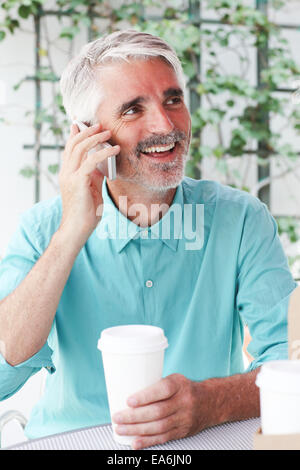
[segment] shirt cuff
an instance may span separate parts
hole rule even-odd
[[[8,364],[2,355],[0,353],[0,401],[8,398],[18,391],[32,375],[36,373],[44,367],[51,374],[55,372],[56,370],[51,358],[53,351],[46,342],[42,348],[34,355],[25,361],[14,366]]]
[[[257,358],[253,360],[245,371],[245,372],[249,372],[261,366],[266,362],[272,361],[275,360],[287,360],[288,358],[288,343],[286,342],[287,343],[282,343],[267,349],[264,353]]]
[[[50,373],[54,373],[56,370],[51,358],[54,351],[49,347],[47,341],[42,348],[35,354],[31,357],[25,361],[14,366],[12,366],[6,362],[2,355],[0,353],[0,364],[1,368],[6,366],[6,367],[15,369],[19,369],[25,367],[42,369],[40,368],[45,367]]]

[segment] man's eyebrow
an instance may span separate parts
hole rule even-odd
[[[142,103],[146,101],[146,98],[142,96],[139,96],[129,101],[124,103],[117,109],[116,114],[117,115],[122,115],[123,113],[124,112],[133,106],[135,106]]]
[[[125,111],[134,106],[138,105],[147,101],[147,98],[143,96],[139,96],[129,101],[124,103],[117,109],[116,114],[117,116],[121,116]],[[166,90],[163,93],[164,98],[167,98],[171,96],[183,96],[183,92],[181,88],[175,88],[171,87]]]
[[[167,98],[171,96],[183,96],[183,90],[180,88],[173,88],[171,87],[163,92],[164,97]]]

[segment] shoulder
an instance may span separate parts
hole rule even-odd
[[[21,229],[32,242],[33,244],[38,245],[40,250],[44,251],[48,245],[53,235],[59,227],[62,213],[62,206],[61,197],[59,194],[58,196],[39,202],[35,204],[21,215],[20,222]]]
[[[23,222],[38,224],[42,224],[46,222],[50,222],[55,223],[56,220],[61,218],[62,208],[61,197],[59,194],[58,196],[36,203],[22,214],[21,218]]]
[[[184,202],[195,203],[209,204],[222,209],[226,208],[235,209],[238,211],[243,211],[258,212],[265,209],[265,205],[256,197],[244,191],[210,180],[197,180],[187,177],[185,177],[182,183],[184,198]]]

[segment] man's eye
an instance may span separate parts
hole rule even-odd
[[[182,102],[182,99],[179,97],[175,97],[168,99],[166,103],[167,104],[178,104]]]
[[[127,116],[130,115],[136,114],[139,110],[138,108],[135,107],[131,108],[123,114]]]

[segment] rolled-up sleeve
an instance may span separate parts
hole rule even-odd
[[[30,377],[45,367],[49,373],[55,373],[55,367],[52,361],[52,357],[53,351],[46,342],[44,346],[33,356],[25,361],[15,366],[12,366],[6,362],[2,355],[0,353],[0,401],[9,398],[21,388]]]
[[[3,259],[0,263],[0,300],[9,295],[22,281],[26,276],[42,254],[42,250],[38,232],[39,226],[31,220],[27,212],[21,218],[19,226],[10,241]],[[0,400],[7,399],[19,390],[29,378],[44,367],[50,373],[55,372],[55,367],[52,361],[52,356],[53,352],[47,341],[42,348],[33,356],[25,361],[15,366],[9,365],[0,353]]]
[[[288,308],[290,295],[297,285],[293,279],[278,235],[277,224],[264,204],[258,202],[249,208],[245,218],[242,240],[240,246],[237,303],[237,308],[244,322],[248,326],[252,340],[249,345],[248,351],[254,359],[249,366],[247,371],[253,370],[269,360],[288,359],[288,330],[287,326]]]

